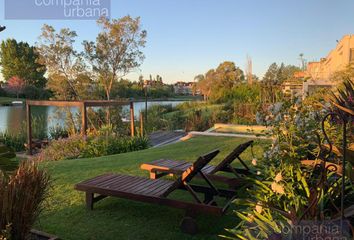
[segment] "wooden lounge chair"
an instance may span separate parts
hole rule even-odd
[[[217,189],[208,178],[200,170],[219,153],[219,149],[198,158],[198,160],[187,169],[181,175],[176,181],[172,181],[163,179],[151,179],[134,176],[115,174],[106,174],[87,180],[75,185],[75,189],[86,192],[86,205],[88,209],[93,210],[93,204],[106,197],[110,196],[157,204],[185,210],[186,214],[181,223],[181,227],[182,231],[192,234],[197,233],[197,227],[195,219],[196,214],[203,213],[219,216],[224,214],[235,196],[235,191],[221,189]],[[177,190],[184,190],[189,192],[193,198],[195,202],[183,201],[169,198],[170,194]],[[190,183],[196,174],[200,174],[208,186],[196,185]],[[217,206],[215,200],[217,197],[228,203],[224,206]],[[197,195],[198,192],[204,194],[204,199]]]
[[[244,184],[246,182],[241,177],[241,175],[250,175],[251,173],[250,169],[240,157],[240,154],[244,152],[248,147],[252,145],[253,141],[253,140],[238,145],[227,157],[216,166],[210,165],[205,166],[201,171],[208,176],[212,180],[219,181],[227,184],[231,188],[235,188],[239,186]],[[143,170],[149,171],[151,179],[156,179],[164,176],[169,174],[172,175],[179,175],[187,169],[193,164],[185,161],[172,160],[168,159],[160,159],[148,163],[144,163],[139,167]],[[214,174],[220,171],[223,172],[231,172],[236,176],[233,178]],[[232,168],[231,163],[236,159],[238,159],[244,168]]]

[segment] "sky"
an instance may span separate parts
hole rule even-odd
[[[252,0],[111,0],[111,18],[118,18],[128,15],[141,17],[142,26],[148,33],[146,46],[143,50],[146,58],[140,68],[127,76],[131,80],[138,80],[140,73],[147,79],[150,74],[154,76],[158,74],[163,77],[163,82],[172,83],[178,81],[193,81],[195,76],[217,67],[222,61],[232,61],[243,70],[246,66],[247,56],[251,56],[253,63],[253,72],[261,78],[269,66],[273,62],[289,64],[300,66],[299,54],[303,52],[304,58],[309,61],[318,60],[336,46],[336,40],[340,40],[345,34],[354,34],[354,0],[348,0]],[[0,34],[0,40],[10,38],[35,44],[41,32],[42,24],[50,24],[56,29],[67,27],[77,32],[78,36],[75,46],[78,50],[82,49],[81,44],[82,40],[94,40],[100,30],[94,20],[4,20],[4,0],[0,0],[0,25],[4,25],[8,28]]]

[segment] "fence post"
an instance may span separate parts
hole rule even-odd
[[[81,133],[84,136],[86,136],[87,132],[87,111],[85,102],[82,102],[81,109],[82,120]]]
[[[26,103],[26,111],[27,129],[27,147],[28,155],[32,155],[32,126],[31,111],[31,107],[27,101]]]
[[[140,111],[140,135],[143,136],[144,136],[144,125],[143,118],[144,120],[144,115],[142,111]]]
[[[131,136],[134,137],[135,135],[134,131],[135,132],[134,120],[135,122],[134,117],[134,102],[132,101],[130,101],[130,113],[131,129]]]

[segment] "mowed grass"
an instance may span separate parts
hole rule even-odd
[[[48,169],[53,179],[53,187],[45,209],[35,227],[40,230],[56,235],[65,240],[73,239],[77,240],[110,239],[217,239],[219,234],[225,233],[224,227],[233,227],[237,224],[237,220],[230,210],[227,216],[219,217],[204,215],[197,218],[199,233],[193,236],[182,233],[179,228],[179,224],[184,215],[184,211],[163,206],[114,198],[107,198],[95,204],[94,211],[87,211],[85,207],[84,192],[74,191],[74,185],[79,182],[108,172],[118,173],[148,177],[148,172],[139,169],[141,163],[163,158],[167,158],[179,160],[185,160],[193,162],[198,156],[217,148],[222,151],[211,163],[215,165],[239,144],[249,139],[217,137],[197,137],[186,141],[159,148],[153,148],[141,151],[97,158],[72,160],[44,163],[44,167]],[[256,142],[253,151],[256,157],[260,158],[266,142]],[[240,156],[247,161],[252,159],[251,148]],[[182,198],[190,193],[187,192],[179,193]]]

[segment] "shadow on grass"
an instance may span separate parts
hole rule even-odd
[[[198,216],[197,221],[199,229],[199,233],[193,236],[182,233],[179,228],[180,222],[184,215],[184,211],[163,206],[148,204],[115,198],[107,198],[95,204],[95,207],[93,211],[86,210],[83,198],[81,204],[69,206],[49,212],[42,216],[41,220],[36,227],[39,229],[57,235],[62,239],[161,239],[218,239],[218,234],[225,233],[224,228],[230,228],[236,225],[237,220],[232,214],[231,208],[226,216],[220,217],[205,215]],[[62,221],[55,222],[56,216]]]

